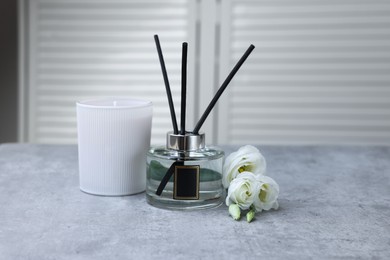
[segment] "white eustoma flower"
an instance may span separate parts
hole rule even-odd
[[[260,187],[260,182],[256,178],[254,174],[250,172],[243,172],[231,182],[228,190],[228,194],[226,200],[226,205],[228,206],[233,203],[240,207],[242,210],[246,210],[253,204],[255,199],[258,195]]]
[[[255,146],[247,145],[242,147],[237,151],[232,153],[226,157],[225,162],[223,168],[223,177],[222,181],[225,188],[228,188],[231,181],[237,177],[241,173],[246,171],[254,173],[256,175],[263,175],[266,170],[266,160],[260,152]]]
[[[254,205],[257,212],[261,212],[262,210],[277,209],[278,209],[279,205],[277,199],[278,199],[279,191],[279,185],[271,178],[267,176],[261,175],[257,175],[256,178],[260,186],[259,192],[257,193],[255,198],[254,201]]]

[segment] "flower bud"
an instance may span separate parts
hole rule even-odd
[[[249,223],[254,219],[255,215],[255,210],[251,209],[246,215],[247,221]]]
[[[235,220],[239,220],[241,216],[241,211],[238,205],[236,204],[231,204],[229,207],[229,213],[233,218]]]

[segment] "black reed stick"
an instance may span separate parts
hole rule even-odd
[[[176,166],[180,166],[184,165],[184,162],[182,161],[177,161],[173,162],[169,169],[168,169],[166,173],[162,179],[157,189],[155,194],[159,196],[163,193],[162,192],[166,186],[170,179],[174,173],[175,169]]]
[[[181,122],[180,135],[185,135],[185,131],[186,111],[186,87],[187,67],[187,55],[188,45],[185,41],[182,45],[182,60],[181,87]]]
[[[159,40],[158,35],[154,35],[154,37],[156,45],[160,63],[164,80],[169,105],[174,134],[178,134],[178,128],[177,124],[175,111],[172,98],[168,77],[166,69],[162,52]]]
[[[195,127],[193,131],[193,134],[198,134],[199,130],[207,118],[209,114],[215,105],[219,98],[230,82],[241,66],[245,61],[248,57],[255,47],[255,46],[251,44],[247,50],[235,66],[223,83],[210,103],[200,119],[199,120]]]

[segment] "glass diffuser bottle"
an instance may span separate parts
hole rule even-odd
[[[222,184],[222,168],[224,152],[218,148],[205,146],[205,136],[203,133],[197,134],[187,133],[183,135],[170,132],[167,135],[167,142],[166,146],[152,147],[147,154],[147,180],[146,193],[148,203],[157,207],[173,209],[200,209],[216,207],[222,204],[224,199],[224,190]]]
[[[181,104],[181,125],[179,133],[167,74],[158,35],[154,36],[164,80],[169,105],[173,128],[173,132],[168,132],[166,146],[152,147],[147,154],[147,181],[146,194],[148,203],[154,206],[163,208],[184,210],[189,209],[202,209],[216,207],[222,204],[224,200],[224,189],[222,183],[222,169],[224,152],[218,148],[205,146],[205,133],[198,133],[206,119],[227,86],[246,59],[255,47],[251,45],[238,62],[225,80],[197,123],[192,132],[185,131],[186,102],[187,42],[183,42],[182,53]]]

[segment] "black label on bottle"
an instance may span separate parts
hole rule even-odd
[[[174,189],[173,198],[177,200],[199,200],[199,191],[200,171],[200,167],[197,165],[192,165],[190,166],[175,166],[174,179]]]

